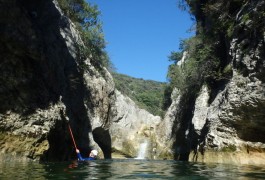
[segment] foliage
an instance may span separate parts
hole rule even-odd
[[[169,67],[167,76],[170,82],[169,90],[175,87],[179,89],[182,94],[184,93],[189,96],[192,95],[196,95],[202,84],[207,84],[211,91],[215,92],[217,87],[222,87],[222,83],[228,82],[231,77],[233,72],[232,68],[230,52],[230,46],[232,39],[236,39],[240,42],[248,36],[248,40],[238,46],[243,53],[251,51],[251,45],[253,48],[257,47],[257,39],[262,39],[263,37],[265,24],[264,21],[265,15],[264,10],[264,6],[259,5],[253,10],[257,2],[246,0],[232,0],[228,1],[218,0],[213,1],[207,0],[179,0],[178,3],[179,7],[183,10],[189,11],[191,15],[196,18],[196,36],[185,40],[180,43],[180,52],[175,52],[173,51],[169,57],[169,60],[174,62]],[[183,64],[177,65],[184,51],[188,53]],[[170,104],[170,93],[166,92],[165,104]],[[238,72],[244,73],[243,70]]]
[[[173,89],[171,85],[169,85],[171,84],[167,85],[164,91],[163,104],[162,109],[166,111],[171,104],[172,102],[171,95],[173,91]]]
[[[173,61],[175,65],[176,63],[177,65],[177,62],[181,60],[183,55],[183,53],[181,52],[172,51],[169,57],[168,56],[169,60],[169,61]]]
[[[134,78],[129,76],[116,73],[113,73],[113,75],[116,87],[120,92],[126,95],[136,102],[137,105],[155,115],[158,115],[163,116],[164,112],[162,109],[163,103],[164,90],[166,86],[166,83],[156,82],[157,81],[146,80]]]
[[[249,20],[250,20],[254,23],[253,29],[259,29],[265,31],[260,27],[264,25],[264,7],[260,6],[259,9],[253,10],[253,7],[250,7],[258,1],[241,0],[231,0],[227,1],[219,0],[212,1],[208,0],[179,0],[179,6],[183,9],[189,11],[191,15],[195,16],[197,24],[197,30],[200,33],[207,33],[208,36],[212,36],[217,35],[221,33],[225,34],[225,37],[231,40],[232,36],[235,32],[238,21],[239,23],[241,26]]]
[[[218,68],[219,63],[219,59],[214,56],[215,48],[210,45],[206,45],[203,40],[202,36],[197,36],[186,40],[183,47],[186,49],[181,50],[188,52],[184,62],[182,65],[172,64],[169,67],[168,74],[167,76],[170,81],[172,86],[177,88],[182,92],[186,91],[191,90],[195,92],[200,86],[207,77],[211,76],[211,78],[216,78],[217,74],[214,70]]]
[[[79,59],[82,61],[89,57],[93,61],[91,61],[98,69],[102,65],[108,68],[112,68],[112,64],[105,50],[104,49],[106,44],[104,39],[104,35],[102,31],[102,25],[98,18],[100,12],[96,5],[92,5],[88,3],[84,0],[58,0],[59,5],[62,10],[66,16],[70,18],[72,22],[74,22],[78,29],[80,33],[82,40],[84,44],[84,47],[80,47],[80,44],[76,44],[79,52]]]
[[[180,43],[180,52],[172,52],[168,59],[174,62],[169,67],[167,76],[170,82],[171,90],[175,87],[179,89],[183,93],[196,94],[202,85],[206,83],[210,89],[214,89],[217,83],[225,82],[231,78],[232,74],[231,58],[229,55],[229,44],[235,31],[235,21],[237,17],[248,3],[246,0],[242,1],[236,0],[226,1],[218,0],[214,1],[204,0],[179,0],[179,7],[184,10],[188,10],[192,16],[196,17],[196,36],[185,40]],[[177,64],[183,54],[185,50],[187,53],[184,63],[180,65]],[[248,20],[250,15],[242,15],[242,21],[245,22]]]

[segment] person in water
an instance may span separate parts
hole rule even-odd
[[[79,161],[96,160],[97,159],[98,151],[96,150],[92,150],[89,155],[89,157],[85,158],[82,157],[80,153],[79,149],[76,149],[76,151],[78,158]]]

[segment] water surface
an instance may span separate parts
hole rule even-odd
[[[6,180],[13,179],[67,179],[265,179],[265,167],[260,166],[240,165],[214,164],[183,162],[172,161],[136,160],[127,160],[99,160],[80,163],[73,162],[53,163],[40,163],[34,162],[26,163],[2,162],[0,165],[0,179]]]

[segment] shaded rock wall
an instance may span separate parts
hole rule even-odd
[[[230,48],[231,64],[233,71],[233,75],[229,83],[225,87],[224,89],[220,89],[213,102],[208,105],[207,115],[206,120],[205,127],[208,131],[206,136],[201,139],[202,143],[204,144],[204,148],[214,150],[235,152],[240,151],[246,153],[245,157],[251,159],[245,162],[250,162],[252,157],[251,152],[264,152],[265,116],[264,110],[265,100],[265,84],[264,73],[265,67],[264,63],[265,55],[264,41],[265,43],[264,23],[257,27],[255,27],[256,31],[253,31],[255,25],[251,20],[247,21],[242,21],[242,17],[247,13],[252,13],[257,15],[265,9],[265,3],[261,1],[257,1],[248,3],[248,8],[242,6],[241,14],[239,13],[237,17],[237,24],[235,27],[234,37],[230,43]],[[264,154],[262,156],[264,160]]]
[[[155,117],[146,111],[139,109],[133,101],[116,91],[112,77],[107,70],[99,65],[95,68],[90,58],[83,59],[81,63],[77,47],[84,45],[74,25],[61,11],[56,1],[52,0],[42,0],[38,1],[28,0],[1,0],[0,5],[0,84],[0,160],[32,160],[55,161],[69,160],[76,157],[72,140],[68,129],[70,125],[78,147],[81,151],[82,155],[86,156],[92,148],[100,149],[100,157],[111,158],[112,149],[131,156],[136,156],[140,141],[151,138],[155,124],[160,121],[160,117]]]
[[[180,112],[181,108],[177,108],[181,105],[180,104],[181,101],[179,91],[175,88],[172,93],[171,96],[172,102],[165,115],[163,119],[159,124],[157,130],[156,136],[157,136],[159,140],[158,141],[159,146],[162,147],[160,152],[158,153],[158,157],[165,158],[169,158],[173,160],[175,152],[174,154],[173,144],[176,140],[176,137],[173,130],[175,126],[175,119],[178,115]]]
[[[110,104],[113,98],[114,84],[108,72],[103,68],[100,72],[91,65],[89,59],[85,60],[88,68],[85,70],[80,67],[77,60],[78,56],[76,49],[77,44],[82,45],[82,42],[74,25],[68,18],[64,16],[60,10],[56,1],[48,0],[35,1],[29,0],[22,1],[14,0],[0,2],[0,52],[1,56],[0,69],[0,101],[1,157],[9,156],[18,159],[26,159],[59,160],[66,160],[75,156],[73,146],[68,129],[68,124],[71,125],[78,146],[82,152],[87,152],[91,146],[96,144],[92,137],[92,129],[99,124],[109,124]],[[12,143],[7,142],[18,141],[25,145],[16,149]]]
[[[265,113],[264,109],[265,103],[265,83],[264,79],[265,61],[265,46],[264,21],[257,26],[253,20],[243,21],[246,14],[251,14],[259,19],[264,11],[265,5],[264,1],[252,1],[247,3],[238,13],[235,22],[235,27],[233,37],[228,47],[230,62],[233,74],[229,82],[220,84],[213,89],[203,86],[200,93],[195,97],[186,97],[185,93],[180,95],[173,99],[173,102],[167,114],[172,116],[166,116],[167,125],[170,124],[171,132],[167,132],[166,136],[171,138],[167,141],[172,148],[176,159],[181,160],[187,160],[211,162],[218,162],[256,164],[264,164],[265,154],[264,144],[265,126]]]

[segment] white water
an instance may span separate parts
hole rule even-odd
[[[148,142],[146,141],[142,143],[141,142],[139,149],[137,157],[134,159],[145,159],[146,155],[147,148],[148,146]]]

